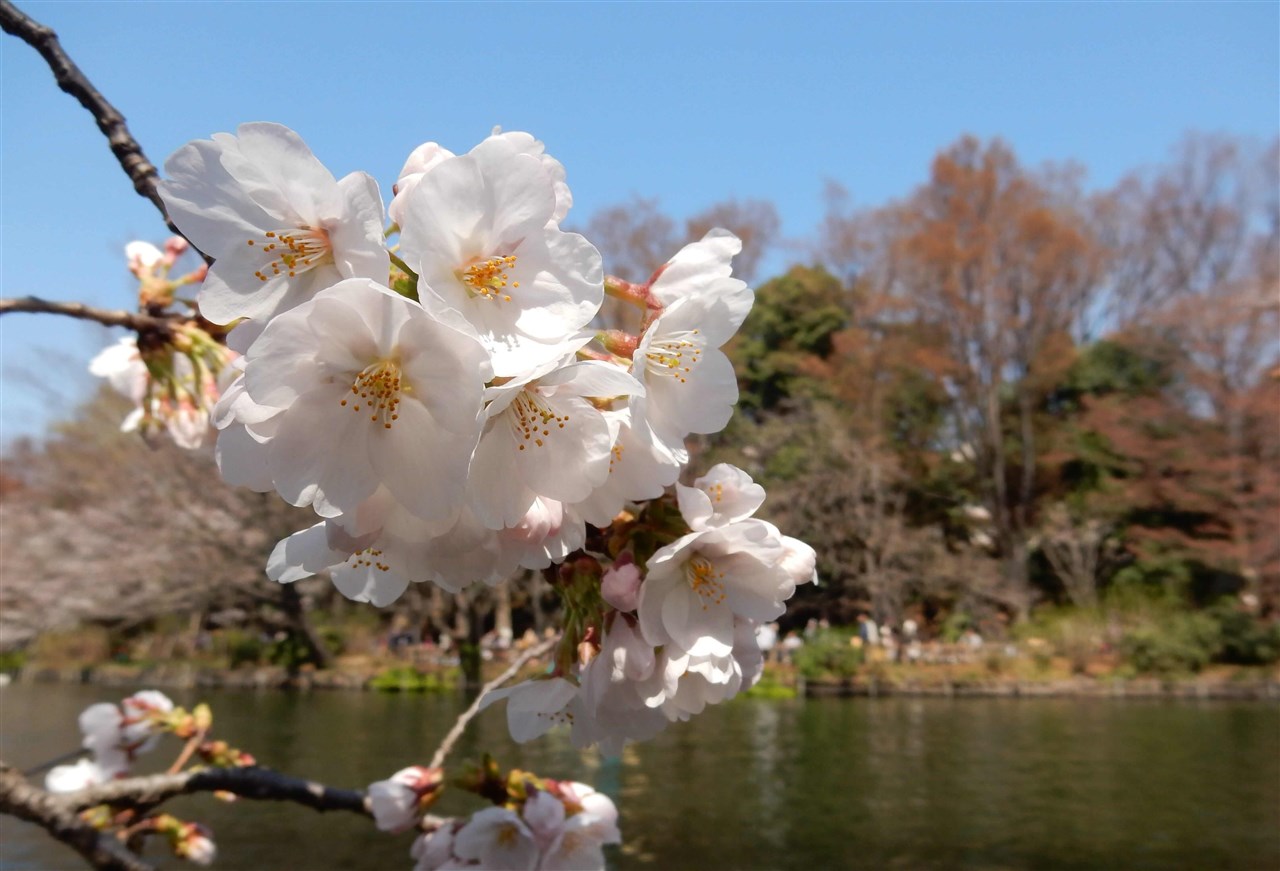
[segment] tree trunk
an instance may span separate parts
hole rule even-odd
[[[309,658],[319,670],[331,667],[331,658],[323,642],[310,623],[295,584],[280,584],[282,593],[281,605],[291,630],[304,642],[308,649]]]

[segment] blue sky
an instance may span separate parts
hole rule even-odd
[[[21,9],[57,30],[68,53],[126,116],[132,131],[157,165],[182,143],[253,120],[274,120],[295,128],[337,176],[363,168],[388,189],[409,149],[428,139],[465,151],[496,125],[534,132],[565,165],[576,200],[570,224],[634,194],[655,197],[678,218],[729,196],[766,198],[776,203],[788,236],[808,236],[821,219],[824,178],[843,183],[859,205],[875,205],[906,194],[924,179],[932,155],[964,133],[1003,137],[1027,164],[1073,160],[1086,166],[1093,187],[1108,186],[1129,170],[1161,162],[1184,131],[1195,128],[1267,139],[1280,132],[1280,3],[750,3],[577,3],[37,2],[17,0]],[[36,53],[12,37],[0,35],[0,287],[4,296],[34,294],[113,307],[131,307],[135,290],[120,251],[134,237],[161,241],[166,231],[149,203],[136,196],[84,109],[59,91]],[[0,320],[3,374],[0,439],[39,432],[92,386],[82,367],[113,336],[104,329],[50,316],[8,315]],[[778,254],[764,274],[786,265]]]

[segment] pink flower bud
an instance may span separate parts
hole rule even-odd
[[[601,590],[604,600],[619,611],[628,612],[634,611],[638,605],[638,595],[642,577],[639,568],[633,563],[615,563],[603,576]]]
[[[170,266],[184,253],[190,248],[189,243],[185,238],[178,236],[173,236],[166,240],[164,244],[164,262]]]

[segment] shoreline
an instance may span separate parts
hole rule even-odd
[[[1084,676],[1038,680],[958,677],[944,673],[922,674],[918,680],[884,680],[869,676],[835,680],[812,680],[767,673],[766,682],[778,683],[779,678],[800,697],[874,697],[891,696],[948,698],[1080,698],[1222,700],[1280,702],[1280,681],[1273,677],[1237,679],[1201,675],[1179,679],[1155,677],[1103,678]],[[75,684],[116,687],[142,686],[175,689],[222,689],[279,690],[299,692],[331,690],[367,692],[392,691],[372,686],[374,680],[384,669],[303,670],[293,675],[281,666],[261,666],[234,670],[185,663],[149,666],[109,664],[94,666],[53,668],[27,664],[13,676],[13,682],[24,684]],[[433,691],[452,691],[455,687],[445,683]]]

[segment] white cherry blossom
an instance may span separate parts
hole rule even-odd
[[[120,754],[116,761],[123,764],[118,765],[104,764],[102,760],[97,758],[82,758],[73,764],[56,766],[48,771],[45,778],[45,789],[53,793],[62,793],[73,792],[107,782],[128,771],[124,755]]]
[[[539,860],[539,850],[531,830],[515,812],[506,808],[492,807],[477,812],[453,837],[452,853],[465,860],[478,861],[481,867],[490,871],[533,871]]]
[[[215,259],[197,297],[203,316],[222,325],[238,318],[266,319],[306,301],[318,291],[348,277],[387,281],[389,261],[383,236],[383,209],[376,182],[365,173],[354,173],[336,181],[295,132],[279,124],[260,122],[240,125],[235,136],[216,133],[212,140],[196,140],[176,151],[165,164],[166,178],[159,183],[159,192],[174,223],[201,250]]]
[[[114,390],[140,406],[145,395],[149,376],[138,348],[136,335],[129,335],[99,352],[90,363],[89,370],[94,376],[105,378]]]
[[[674,483],[689,458],[683,443],[667,445],[655,437],[644,419],[645,398],[640,395],[632,395],[625,408],[601,412],[615,434],[612,442],[608,477],[589,496],[575,507],[588,522],[600,528],[607,528],[626,504],[660,497],[666,488]]]
[[[770,524],[755,519],[689,534],[656,552],[647,564],[647,574],[641,590],[638,614],[645,639],[655,646],[672,644],[694,656],[730,654],[733,646],[735,617],[767,622],[781,616],[796,584],[810,579],[797,579],[783,560],[786,553],[781,534]]]
[[[179,848],[179,855],[191,862],[201,866],[210,866],[217,857],[217,849],[209,831],[206,827],[196,824],[192,824],[192,830],[186,833]]]
[[[571,719],[566,709],[578,694],[578,687],[563,678],[555,678],[526,681],[516,685],[496,690],[486,696],[483,705],[487,707],[506,698],[509,732],[516,743],[523,743],[543,735],[554,726],[570,723]]]
[[[613,433],[603,413],[592,403],[591,398],[623,396],[641,392],[640,384],[619,367],[601,361],[583,361],[564,364],[552,361],[518,378],[486,389],[487,420],[472,467],[472,505],[478,518],[495,530],[514,526],[527,516],[537,497],[568,503],[584,500],[608,477]]]
[[[723,526],[751,517],[765,500],[765,491],[746,472],[732,465],[722,463],[712,467],[707,474],[696,479],[691,487],[677,484],[676,488],[679,507],[682,515],[691,529],[696,531]]]
[[[454,157],[454,153],[435,142],[429,141],[415,148],[407,158],[398,176],[398,180],[393,188],[394,196],[388,207],[388,213],[392,221],[403,227],[405,218],[403,211],[403,206],[409,194],[417,185],[426,172],[446,159]]]
[[[479,433],[483,383],[489,376],[486,356],[476,341],[426,313],[420,306],[373,282],[355,279],[339,283],[310,301],[273,319],[246,353],[244,387],[253,403],[281,410],[268,446],[267,461],[276,490],[294,505],[319,503],[332,509],[325,516],[354,509],[383,485],[403,507],[426,522],[451,521],[461,508],[471,458]]]
[[[734,234],[721,228],[713,228],[700,240],[687,245],[658,270],[650,286],[650,295],[664,306],[669,306],[681,298],[706,292],[720,294],[737,292],[744,283],[732,277],[731,259],[741,251],[742,243]]]
[[[372,783],[366,788],[370,811],[374,817],[376,826],[382,831],[396,832],[408,830],[417,821],[419,801],[426,789],[439,781],[430,777],[428,770],[420,766],[412,766],[396,772],[390,778]]]
[[[452,309],[463,313],[491,354],[495,376],[516,376],[559,355],[558,344],[590,322],[603,300],[603,272],[599,252],[581,236],[563,232],[550,224],[558,207],[555,180],[539,158],[519,150],[508,138],[492,136],[467,154],[442,161],[425,173],[406,197],[402,214],[401,256],[420,275],[419,294],[424,306],[433,311]]]
[[[717,288],[677,299],[656,318],[642,336],[633,358],[632,372],[646,388],[644,419],[659,440],[678,450],[689,433],[714,433],[724,428],[739,397],[736,376],[728,358],[719,348],[735,334],[752,305],[753,292],[740,281],[725,278]]]
[[[605,867],[603,845],[621,843],[621,836],[616,827],[589,813],[580,813],[566,820],[559,834],[546,851],[539,866],[540,871],[582,871],[586,869],[598,869],[602,871]]]

